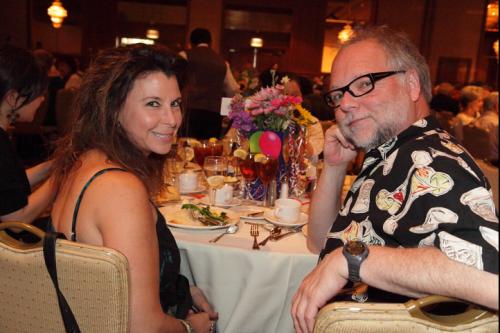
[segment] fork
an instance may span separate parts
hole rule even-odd
[[[259,235],[258,225],[251,225],[250,234],[254,239],[253,247],[251,247],[255,250],[259,250],[260,248],[257,241],[257,238]]]

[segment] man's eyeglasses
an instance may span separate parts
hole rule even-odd
[[[396,71],[393,71],[370,73],[359,77],[351,81],[350,83],[343,87],[331,90],[324,95],[324,99],[327,105],[335,109],[339,107],[342,99],[345,93],[348,92],[354,97],[359,97],[365,95],[374,90],[375,86],[375,82],[387,77],[397,74],[407,72],[404,70],[400,70]]]

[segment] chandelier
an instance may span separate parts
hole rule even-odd
[[[53,1],[52,5],[47,9],[47,12],[51,19],[53,27],[56,28],[60,28],[62,25],[63,20],[67,17],[67,12],[65,8],[63,7],[61,2],[56,0],[57,1]]]
[[[339,31],[338,38],[341,44],[346,42],[354,36],[354,32],[355,33],[350,24],[346,24],[340,32]]]

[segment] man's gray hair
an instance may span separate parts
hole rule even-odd
[[[373,40],[382,46],[387,56],[390,65],[394,67],[393,70],[408,70],[412,69],[416,71],[418,75],[423,96],[427,102],[430,102],[432,95],[432,86],[430,78],[429,68],[425,59],[406,33],[393,30],[384,24],[383,26],[373,26],[364,28],[357,31],[355,36],[343,45],[341,49],[358,42],[369,40]]]

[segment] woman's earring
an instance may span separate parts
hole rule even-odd
[[[7,117],[11,124],[13,124],[17,121],[20,116],[16,109],[13,108],[7,115]]]

